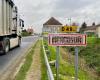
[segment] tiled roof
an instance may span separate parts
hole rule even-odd
[[[48,21],[43,24],[44,25],[62,25],[60,22],[53,17],[51,17]]]
[[[89,27],[85,28],[85,30],[96,30],[96,26],[87,26]]]
[[[88,27],[84,29],[86,30],[96,30],[97,27],[100,27],[100,24],[93,26],[86,26]]]

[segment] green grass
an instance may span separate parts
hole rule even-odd
[[[94,69],[96,72],[98,76],[99,79],[100,77],[99,78],[100,74],[100,53],[99,55],[100,51],[100,39],[99,38],[91,39],[90,37],[89,41],[93,42],[91,43],[89,42],[86,48],[80,48],[79,56],[84,57],[84,58],[86,62],[89,67]]]
[[[20,34],[24,37],[29,36],[32,35],[27,32],[23,32]]]
[[[42,66],[41,66],[41,80],[48,80],[48,76],[47,76],[47,68],[46,69],[45,60],[44,61],[43,46],[41,45],[41,63],[42,63]],[[42,44],[42,43],[41,43]]]
[[[48,46],[50,52],[50,56],[48,57],[50,61],[51,58],[51,61],[56,59],[56,50],[55,49],[57,48],[50,46]]]
[[[89,44],[93,44],[100,43],[100,39],[95,37],[87,37],[87,43]]]
[[[25,59],[25,61],[18,73],[15,78],[15,80],[24,80],[29,69],[32,63],[33,58],[32,57],[34,53],[34,49],[37,43],[31,48],[31,49],[28,53],[28,54]]]
[[[29,52],[27,56],[26,57],[25,63],[24,63],[19,72],[17,75],[15,80],[24,80],[29,69],[32,63],[32,57],[34,53],[34,49],[37,44],[38,43],[36,43]],[[44,58],[43,52],[42,45],[41,46],[41,54],[40,52],[41,56],[41,64],[42,62],[41,67],[41,80],[48,80],[47,71]],[[41,43],[41,41],[38,41],[39,44],[41,44]]]
[[[60,76],[60,80],[75,80],[71,78],[75,76],[75,69],[74,65],[73,66],[74,63],[73,61],[73,64],[68,63],[69,62],[64,61],[62,58],[61,53],[60,56],[60,63],[59,70]],[[79,67],[79,71],[78,75],[80,80],[94,80],[94,78],[89,75],[88,74],[87,72],[83,70]],[[51,54],[49,54],[51,55],[47,58],[51,58],[51,60],[56,60],[56,49],[55,51],[56,48],[52,46],[48,46],[48,50],[49,49]],[[55,66],[51,66],[53,72],[54,73],[52,74],[56,74],[56,70]],[[90,39],[89,41],[93,40],[94,39]],[[56,79],[56,75],[55,75],[55,79]],[[46,45],[46,42],[45,43]],[[50,59],[49,59],[49,60],[50,60]]]
[[[100,74],[100,53],[99,55],[100,51],[100,38],[91,37],[87,37],[87,46],[85,47],[79,47],[79,54],[80,58],[83,58],[85,60],[86,64],[85,64],[88,68],[93,69],[97,72],[96,73],[95,75],[99,76],[98,77],[92,76],[92,78],[96,78],[92,80],[100,80],[100,76],[99,78]],[[73,47],[67,47],[65,48],[70,50],[70,54],[71,53],[74,55],[73,53],[75,53],[73,49],[75,48]],[[90,80],[90,79],[89,78],[89,80]]]
[[[63,74],[61,75],[66,76],[66,79],[67,80],[67,78],[70,78],[70,80],[73,79],[71,78],[75,76],[75,72],[74,65],[72,65],[68,63],[67,64],[64,60],[63,63],[60,63],[61,67],[60,65],[60,74]],[[89,79],[88,76],[84,70],[83,72],[80,68],[79,71],[78,76],[80,80],[91,80],[93,79]],[[62,78],[63,78],[63,77],[62,76]]]
[[[75,70],[74,61],[73,64],[71,64],[68,62],[67,62],[63,59],[62,58],[60,55],[61,58],[60,59],[60,74],[63,74],[61,75],[66,76],[66,80],[72,80],[72,77],[76,76],[75,75]],[[83,70],[79,67],[78,76],[80,80],[93,80],[87,73],[87,72]]]

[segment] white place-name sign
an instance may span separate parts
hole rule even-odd
[[[86,34],[68,34],[64,33],[66,34],[60,33],[62,34],[57,33],[59,34],[49,34],[48,37],[49,42],[48,40],[49,45],[54,46],[86,46]]]

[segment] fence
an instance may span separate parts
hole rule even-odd
[[[43,41],[42,39],[43,50],[44,54],[45,62],[47,68],[48,78],[50,80],[54,80],[54,77],[52,71],[50,67],[46,53],[46,51],[44,47]]]

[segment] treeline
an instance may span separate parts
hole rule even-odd
[[[24,36],[29,36],[33,34],[33,32],[34,34],[33,29],[26,29],[28,30],[25,29],[23,30],[22,31],[21,35]]]

